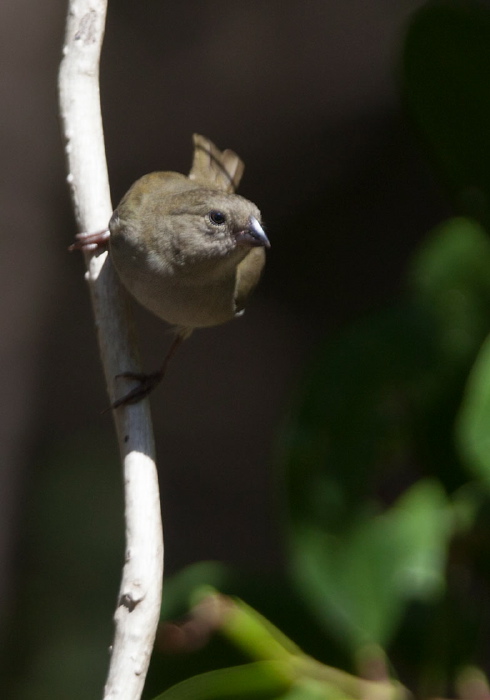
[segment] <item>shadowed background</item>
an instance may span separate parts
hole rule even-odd
[[[180,351],[152,402],[160,471],[166,543],[166,573],[171,573],[196,560],[215,559],[270,573],[282,567],[281,502],[270,451],[302,367],[317,342],[353,318],[389,301],[398,292],[400,276],[414,247],[448,209],[402,113],[396,79],[400,45],[408,15],[422,2],[383,0],[316,0],[163,2],[110,2],[101,71],[101,92],[110,178],[114,205],[138,176],[159,169],[187,172],[191,159],[191,134],[196,131],[237,152],[247,165],[239,192],[259,205],[272,246],[263,279],[242,320],[195,333]],[[98,415],[107,404],[81,257],[65,252],[75,232],[67,190],[57,116],[56,79],[64,29],[65,1],[49,0],[41,4],[19,0],[0,9],[0,67],[2,177],[0,181],[1,242],[0,287],[2,391],[0,433],[0,594],[2,621],[9,622],[19,613],[19,593],[25,572],[39,572],[42,561],[51,558],[54,571],[61,551],[72,556],[71,581],[60,584],[94,590],[106,649],[122,554],[121,490],[110,415]],[[144,363],[148,370],[158,367],[169,342],[164,324],[135,306]],[[27,677],[35,675],[45,629],[41,628],[19,662]],[[70,535],[46,556],[44,539],[36,540],[40,522],[48,523],[56,540],[66,525]],[[98,545],[101,556],[87,559],[71,528]],[[105,575],[102,563],[107,555],[102,542],[115,542],[113,568]],[[58,611],[54,592],[45,617],[71,617],[70,606]],[[84,494],[86,511],[70,521],[79,494]]]

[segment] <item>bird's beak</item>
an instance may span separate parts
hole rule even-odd
[[[236,238],[237,244],[255,247],[261,246],[266,248],[270,248],[270,242],[262,227],[258,221],[254,216],[250,216],[249,222],[247,227],[236,234]]]

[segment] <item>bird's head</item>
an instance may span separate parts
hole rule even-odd
[[[219,264],[220,261],[236,264],[242,260],[253,247],[270,248],[270,243],[262,227],[260,211],[252,202],[240,196],[207,189],[194,190],[172,195],[169,199],[167,212],[169,229],[172,233],[172,242],[176,255],[183,265],[209,262]]]

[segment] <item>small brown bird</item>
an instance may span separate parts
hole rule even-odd
[[[248,297],[258,282],[265,262],[265,249],[271,246],[261,224],[260,211],[252,202],[234,193],[244,172],[244,164],[232,150],[221,151],[205,137],[195,134],[193,163],[188,176],[172,172],[155,172],[144,176],[135,182],[119,203],[109,222],[109,230],[92,234],[80,233],[70,249],[92,250],[109,240],[111,258],[124,285],[142,305],[175,327],[176,335],[160,370],[148,375],[127,372],[120,376],[139,380],[138,386],[113,404],[112,408],[142,400],[163,378],[169,361],[180,344],[195,328],[218,325],[242,314]]]

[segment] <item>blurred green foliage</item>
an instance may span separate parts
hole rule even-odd
[[[377,700],[406,700],[406,690],[401,684],[388,678],[367,681],[330,666],[320,663],[305,653],[290,639],[255,610],[239,599],[224,596],[207,586],[196,591],[190,618],[180,626],[180,635],[194,641],[199,633],[219,632],[236,646],[244,651],[253,661],[247,664],[207,672],[183,681],[158,696],[155,700],[183,700],[191,697],[195,700],[204,700],[208,698],[275,698],[312,700],[316,698],[328,698],[340,700],[361,700],[367,696]],[[385,666],[385,658],[380,649],[370,648],[371,661],[375,658],[380,666]]]

